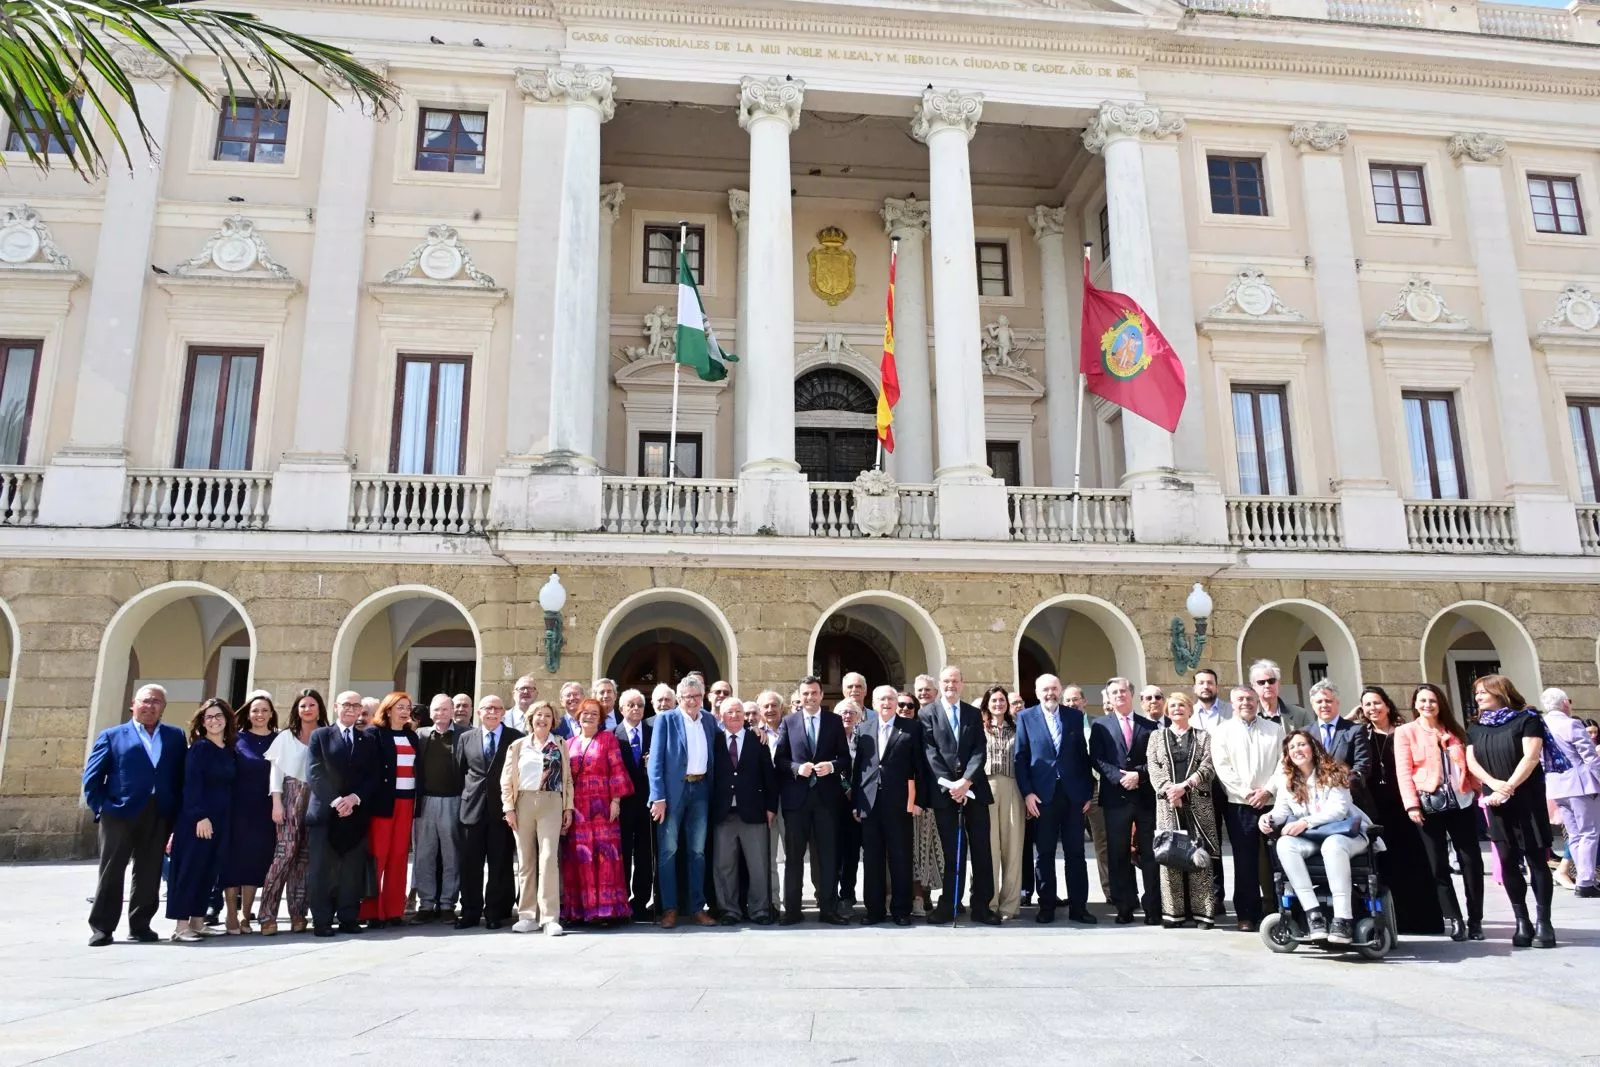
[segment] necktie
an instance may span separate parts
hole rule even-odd
[[[892,727],[887,724],[882,724],[879,731],[878,748],[877,756],[880,762],[890,736]]]
[[[1051,733],[1053,746],[1058,756],[1061,742],[1061,729],[1059,715],[1049,717],[1047,721],[1051,728]]]
[[[1125,746],[1131,749],[1131,745],[1133,737],[1133,729],[1131,716],[1119,716],[1121,723]]]
[[[353,746],[352,730],[348,727],[346,727],[343,732],[345,741],[348,746]]]
[[[738,754],[738,742],[737,735],[730,735],[729,740],[729,755],[736,772],[737,774]]]
[[[636,763],[641,757],[641,748],[640,735],[637,728],[630,729],[630,743]]]
[[[951,705],[948,709],[948,716],[952,732],[959,737],[959,720],[958,711],[955,705]]]
[[[815,753],[816,743],[816,716],[807,716],[806,721],[806,727],[809,741],[813,754]]]
[[[1323,744],[1325,749],[1331,749],[1334,730],[1333,724],[1323,724]]]
[[[495,735],[492,731],[485,734],[484,753],[484,758],[486,763],[491,763],[494,757],[495,747]]]

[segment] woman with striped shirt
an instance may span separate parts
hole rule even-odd
[[[366,735],[377,742],[379,757],[377,781],[371,795],[364,801],[370,813],[369,846],[376,874],[376,895],[363,899],[360,916],[373,928],[402,925],[407,892],[407,864],[411,837],[415,790],[415,760],[419,742],[411,724],[412,700],[406,692],[391,692],[381,701]]]

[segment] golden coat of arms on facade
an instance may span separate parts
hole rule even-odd
[[[853,292],[855,285],[855,269],[856,253],[844,247],[848,237],[843,230],[835,226],[828,226],[816,234],[819,245],[808,252],[809,281],[812,291],[830,306],[836,306]]]

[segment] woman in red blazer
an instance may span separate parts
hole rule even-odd
[[[1438,686],[1423,683],[1413,693],[1413,708],[1417,718],[1395,730],[1395,760],[1400,789],[1409,818],[1418,825],[1451,937],[1454,941],[1482,940],[1483,866],[1477,832],[1479,821],[1475,798],[1481,784],[1466,765],[1466,733],[1454,715],[1445,694]],[[1465,927],[1451,879],[1448,845],[1453,841],[1460,859],[1467,906]]]

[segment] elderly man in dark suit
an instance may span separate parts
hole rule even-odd
[[[911,924],[913,822],[930,790],[924,775],[922,728],[919,720],[897,716],[898,693],[893,685],[880,686],[872,692],[873,713],[856,728],[852,776],[853,816],[861,827],[865,910],[862,925],[875,925],[885,921],[884,902],[889,901],[889,915],[898,927]]]
[[[777,785],[771,754],[754,732],[745,728],[743,702],[731,696],[724,699],[719,709],[722,731],[713,755],[716,762],[715,784],[710,805],[710,823],[713,835],[712,855],[716,897],[722,911],[720,924],[733,926],[746,919],[765,926],[772,923],[768,877],[768,827],[777,809]],[[739,890],[739,862],[742,855],[748,875],[748,889],[741,909]]]
[[[816,892],[821,922],[831,925],[846,925],[849,921],[839,914],[837,836],[838,818],[846,803],[845,790],[850,768],[848,741],[841,718],[822,709],[821,679],[807,675],[798,686],[801,708],[782,719],[775,759],[785,825],[784,840],[785,863],[782,925],[794,925],[801,920],[803,858],[811,854],[811,879]]]
[[[643,921],[648,917],[655,870],[654,853],[654,828],[649,815],[648,802],[649,789],[648,766],[652,728],[645,720],[645,697],[639,689],[628,689],[617,698],[619,722],[613,730],[624,766],[634,786],[633,793],[622,798],[619,820],[622,839],[621,852],[625,883],[629,888],[633,921]]]
[[[308,892],[315,936],[333,937],[335,917],[342,933],[360,933],[359,913],[366,871],[368,815],[361,805],[377,784],[378,771],[377,744],[358,726],[363,710],[361,694],[347,690],[336,697],[336,723],[313,731],[308,746],[310,796],[305,818],[309,842]]]
[[[1062,703],[1063,686],[1058,676],[1046,674],[1036,680],[1037,705],[1024,709],[1017,721],[1014,764],[1017,784],[1029,818],[1037,823],[1036,883],[1040,900],[1035,922],[1051,923],[1060,901],[1056,895],[1055,856],[1058,842],[1064,843],[1068,917],[1077,923],[1092,924],[1099,922],[1087,909],[1088,880],[1083,851],[1083,817],[1093,796],[1093,779],[1081,711]]]
[[[1350,788],[1354,802],[1370,815],[1374,811],[1370,787],[1375,768],[1370,734],[1366,725],[1341,717],[1339,695],[1336,685],[1325,679],[1314,684],[1310,691],[1310,702],[1316,722],[1310,729],[1329,755],[1350,769]]]
[[[498,929],[510,921],[514,901],[513,864],[516,847],[514,833],[503,817],[501,781],[508,746],[525,734],[504,724],[505,706],[497,695],[485,695],[478,703],[479,726],[460,735],[453,750],[463,783],[461,806],[462,839],[460,863],[461,912],[455,924],[456,930],[476,927],[481,919],[488,930]]]
[[[994,801],[984,768],[987,744],[981,711],[960,699],[964,681],[958,667],[946,667],[939,676],[939,696],[918,713],[923,726],[925,755],[936,786],[931,799],[944,856],[944,875],[940,901],[928,918],[930,924],[950,923],[960,905],[955,892],[961,866],[971,859],[971,919],[985,925],[999,925],[1000,919],[990,906],[994,891],[988,808]],[[958,834],[965,847],[958,850]]]
[[[1100,803],[1103,809],[1107,836],[1111,895],[1118,925],[1132,923],[1135,906],[1143,906],[1146,925],[1160,925],[1161,911],[1153,844],[1156,802],[1148,771],[1147,745],[1157,727],[1154,721],[1134,713],[1131,682],[1119,677],[1108,682],[1105,692],[1107,714],[1094,721],[1091,731],[1090,756],[1100,776]],[[1133,839],[1144,884],[1142,898],[1136,893],[1132,858],[1126,844]]]
[[[164,688],[154,684],[139,687],[130,706],[131,720],[100,732],[90,752],[82,777],[83,796],[98,825],[99,853],[98,882],[89,919],[92,947],[109,946],[122,915],[124,879],[131,860],[132,890],[128,913],[131,940],[154,943],[160,938],[149,926],[157,910],[163,855],[181,800],[187,744],[183,729],[160,723],[167,702]]]

